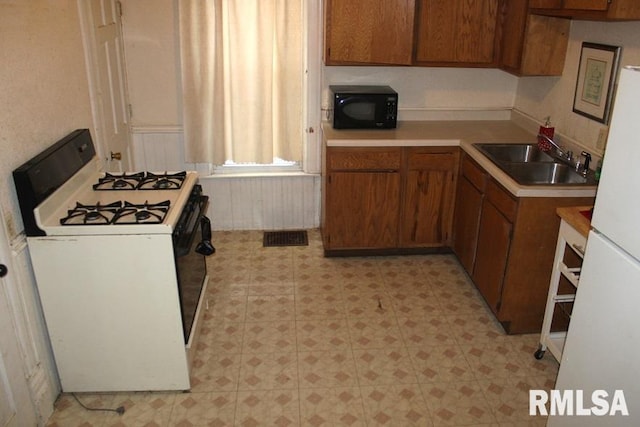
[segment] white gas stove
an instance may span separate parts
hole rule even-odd
[[[189,375],[190,350],[196,337],[206,291],[207,275],[204,256],[213,253],[209,220],[204,216],[209,198],[203,195],[195,172],[141,172],[111,174],[100,171],[88,130],[78,130],[13,172],[39,293],[63,390],[69,392],[168,390],[185,390],[190,388]]]

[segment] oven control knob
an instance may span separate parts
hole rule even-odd
[[[8,271],[6,265],[2,264],[0,264],[0,277],[5,277],[7,275]]]
[[[111,160],[122,160],[122,153],[120,152],[110,152]]]

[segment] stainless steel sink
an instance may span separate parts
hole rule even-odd
[[[498,162],[554,162],[554,158],[539,149],[536,144],[477,144],[476,146],[489,157]]]
[[[587,184],[589,180],[568,166],[560,163],[541,162],[539,163],[509,163],[501,165],[504,171],[519,183],[525,185],[545,184],[549,185],[554,184],[561,184],[565,185],[576,184]]]
[[[558,158],[539,150],[536,144],[474,144],[479,150],[513,179],[521,185],[596,185],[594,174],[590,171],[586,177],[579,173],[573,168]]]

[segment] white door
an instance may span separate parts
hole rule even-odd
[[[0,273],[0,427],[7,427],[32,426],[37,424],[36,410],[32,402],[30,391],[26,378],[17,336],[9,304],[10,298],[8,292],[11,281],[11,272],[7,270],[6,264],[10,259],[9,247],[3,227],[0,227]]]
[[[96,130],[94,137],[98,146],[98,151],[106,164],[106,168],[111,171],[126,171],[131,169],[129,121],[129,107],[127,95],[121,20],[121,4],[115,0],[78,0],[78,4],[83,32],[93,113]]]

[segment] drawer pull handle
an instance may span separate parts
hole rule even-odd
[[[578,252],[578,254],[584,257],[585,253],[585,252],[584,248],[580,245],[574,244],[570,245]]]

